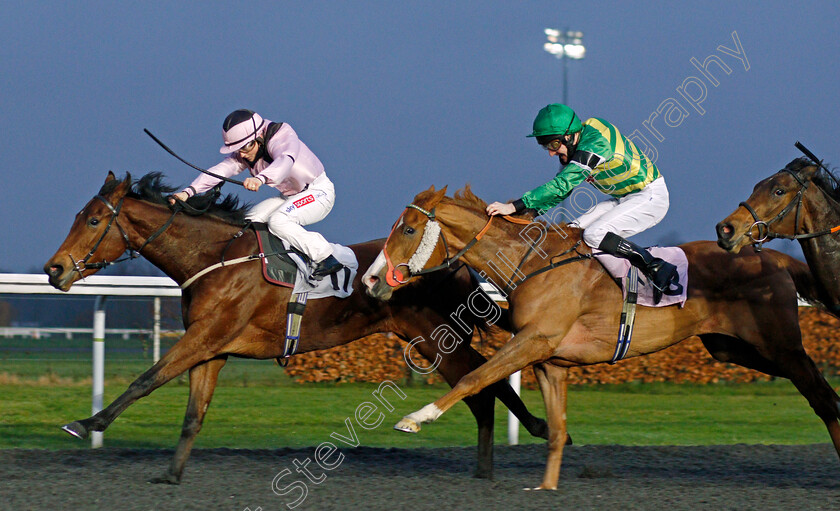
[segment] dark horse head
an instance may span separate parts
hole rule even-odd
[[[123,253],[141,250],[149,236],[144,236],[137,223],[150,222],[150,209],[139,213],[133,221],[128,219],[127,202],[140,202],[164,215],[172,215],[167,198],[176,189],[162,184],[162,174],[155,172],[149,173],[133,184],[130,173],[122,180],[117,179],[111,171],[99,191],[76,216],[67,237],[55,254],[44,266],[51,285],[63,291],[69,290],[73,283],[82,278],[93,274],[118,260]],[[228,196],[221,202],[209,204],[215,197],[203,196],[194,201],[190,198],[187,214],[191,211],[203,211],[229,224],[242,225],[247,207],[239,207],[236,197]]]
[[[716,226],[718,246],[736,254],[743,246],[759,244],[775,238],[804,239],[816,237],[825,229],[837,225],[836,221],[840,216],[840,188],[836,177],[806,158],[797,158],[773,175],[759,182],[748,199],[740,204],[738,208]]]

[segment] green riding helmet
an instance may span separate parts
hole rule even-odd
[[[556,103],[548,105],[540,110],[533,123],[533,132],[526,137],[536,137],[553,136],[561,137],[567,134],[573,134],[582,130],[582,124],[579,118],[571,108],[563,104]]]

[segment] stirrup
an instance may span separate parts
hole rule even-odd
[[[316,268],[312,271],[312,276],[318,278],[318,277],[322,278],[342,270],[343,266],[332,254],[317,264]]]
[[[649,278],[649,282],[653,290],[653,294],[654,304],[658,304],[661,300],[662,297],[665,292],[671,289],[672,285],[678,288],[679,286],[679,276],[675,266],[669,278],[662,287],[658,286],[653,278]]]

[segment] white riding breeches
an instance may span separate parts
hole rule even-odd
[[[280,196],[267,199],[254,206],[247,216],[250,221],[266,223],[270,232],[284,240],[305,254],[315,263],[320,262],[332,254],[332,247],[320,233],[307,231],[303,226],[315,223],[326,217],[333,207],[335,199],[334,186],[325,173],[319,176],[303,191],[291,196]]]
[[[598,203],[589,211],[570,223],[584,229],[583,239],[586,244],[597,249],[607,232],[612,232],[624,238],[640,233],[659,223],[667,213],[669,206],[669,194],[664,179],[660,177],[653,181],[640,191],[632,193],[620,198],[614,198]]]

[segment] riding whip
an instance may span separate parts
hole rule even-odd
[[[815,163],[817,164],[825,170],[828,171],[828,169],[823,165],[822,161],[818,158],[809,150],[802,144],[798,141],[794,144],[799,150]]]
[[[154,140],[159,145],[170,154],[187,165],[203,173],[224,181],[239,185],[244,187],[244,182],[229,178],[210,172],[195,165],[183,159],[168,147],[148,130],[144,128],[144,132]]]

